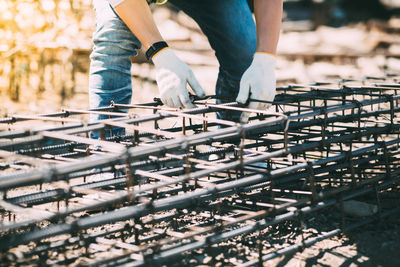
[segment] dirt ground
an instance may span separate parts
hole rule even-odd
[[[400,266],[400,259],[397,254],[400,248],[400,214],[396,214],[381,221],[378,220],[370,224],[366,225],[344,234],[319,242],[310,248],[306,249],[302,252],[297,253],[293,256],[282,257],[271,262],[269,266],[273,265],[280,266],[364,266],[368,267],[379,266]],[[399,204],[398,197],[395,201]]]
[[[400,248],[400,213],[391,216],[366,225],[319,242],[300,252],[283,256],[264,262],[263,266],[364,266],[368,267],[379,266],[400,266],[400,260],[397,255]],[[232,266],[252,260],[257,260],[259,249],[255,249],[259,235],[252,234],[236,238],[230,242],[223,242],[217,247],[213,247],[214,256],[216,260],[213,264],[209,263],[211,256],[203,251],[198,251],[197,257],[189,257],[176,264],[170,266],[178,266],[182,265],[191,266],[199,265],[214,266]],[[299,222],[291,221],[274,228],[270,228],[262,232],[263,254],[285,248],[290,244],[301,242]],[[315,217],[305,218],[303,224],[303,234],[305,238],[310,238],[339,227],[341,219],[339,208],[333,208],[320,213]],[[395,197],[382,200],[382,209],[396,207],[400,204],[398,192]],[[346,225],[357,221],[361,218],[346,217]],[[233,262],[232,258],[238,259],[238,262]]]

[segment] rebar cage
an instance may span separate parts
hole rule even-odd
[[[109,107],[87,110],[66,109],[57,113],[37,115],[16,115],[1,119],[0,146],[1,167],[0,178],[1,201],[0,247],[1,265],[13,263],[37,265],[48,264],[152,266],[194,264],[200,255],[209,257],[209,264],[253,266],[279,256],[299,251],[320,241],[356,227],[399,212],[398,205],[390,209],[381,205],[381,198],[398,192],[400,179],[399,76],[389,75],[302,85],[293,85],[277,88],[277,96],[268,111],[249,110],[233,102],[216,105],[213,96],[194,100],[197,107],[186,111],[163,107],[157,98],[153,103],[122,105],[112,103]],[[377,208],[365,217],[349,218],[345,211],[347,201],[361,198]],[[240,124],[215,118],[215,112],[252,111],[249,124]],[[327,224],[317,231],[307,231],[307,222],[326,210],[331,211],[335,224]],[[278,232],[283,230],[293,233],[293,238],[277,248],[272,242],[281,239]],[[108,134],[112,127],[125,128],[127,133],[117,136]],[[88,122],[89,114],[109,116],[104,121]],[[243,257],[238,252],[237,243],[246,241],[246,250]],[[102,139],[89,139],[90,131],[99,131]],[[222,250],[224,257],[217,256]]]

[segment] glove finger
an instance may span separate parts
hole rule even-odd
[[[205,92],[194,75],[195,74],[191,71],[190,70],[189,75],[187,81],[193,90],[196,95],[201,98],[205,97],[206,93]]]
[[[175,108],[179,108],[183,106],[178,96],[174,96],[172,97],[171,98],[171,99],[173,103],[173,107]]]
[[[243,112],[240,117],[240,122],[243,123],[247,123],[249,119],[251,113],[249,112]]]
[[[188,94],[187,93],[185,94],[181,94],[180,93],[179,98],[182,104],[185,108],[195,108],[196,106],[191,102]]]
[[[258,109],[261,110],[265,111],[269,106],[269,104],[267,103],[259,103],[259,105]]]
[[[251,114],[251,112],[244,112],[241,114],[240,121],[242,123],[247,123]],[[260,106],[258,102],[250,102],[250,104],[248,106],[249,109],[259,109],[259,105]]]
[[[169,99],[168,98],[161,95],[160,98],[163,104],[167,106],[170,106],[169,101]]]
[[[239,93],[236,99],[236,101],[242,104],[245,104],[247,101],[249,97],[250,87],[250,83],[249,81],[242,78],[241,82],[240,83],[240,88]]]
[[[253,101],[249,103],[248,108],[249,109],[257,110],[261,109],[261,105],[262,103],[257,102],[253,102]]]
[[[166,103],[165,104],[169,107],[174,107],[174,103],[172,99],[173,98],[168,97],[166,100]]]

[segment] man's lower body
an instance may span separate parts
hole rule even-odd
[[[217,103],[234,101],[239,91],[240,80],[245,70],[250,66],[256,47],[256,26],[246,0],[170,0],[170,2],[195,20],[209,40],[211,46],[214,50],[220,65],[216,88]],[[132,96],[131,67],[130,56],[137,56],[137,51],[141,46],[140,42],[117,15],[106,0],[94,0],[93,4],[96,12],[96,30],[93,36],[94,47],[91,57],[89,84],[89,94],[90,108],[104,107],[110,105],[111,101],[118,104],[130,104]],[[239,122],[240,112],[221,112],[216,115],[221,119],[225,119]],[[124,134],[124,130],[116,128],[112,131],[114,135]],[[105,119],[107,117],[100,115],[92,115],[91,120]],[[98,139],[98,133],[94,132],[91,136]]]

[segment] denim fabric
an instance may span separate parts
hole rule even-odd
[[[91,62],[90,66],[89,85],[89,100],[90,108],[109,106],[112,101],[119,104],[130,104],[132,95],[131,68],[130,56],[136,56],[138,52],[135,50],[141,48],[141,43],[118,16],[106,0],[93,0],[93,4],[96,14],[96,30],[93,35],[93,50],[90,56]],[[113,133],[106,131],[106,136],[116,135],[120,135],[124,134],[124,129],[118,128],[113,128]],[[101,119],[107,119],[108,117],[101,115],[91,114],[90,120],[93,121]],[[91,132],[91,138],[99,138],[99,132]]]
[[[217,103],[234,102],[238,94],[240,82],[242,75],[252,62],[253,56],[256,50],[257,38],[255,23],[253,19],[252,14],[246,0],[168,0],[173,4],[183,11],[195,20],[209,40],[211,46],[214,50],[220,65],[216,88],[215,92],[218,98]],[[238,122],[240,118],[240,112],[235,112],[230,111],[217,113],[218,118],[226,119]]]
[[[256,48],[256,26],[246,0],[168,0],[175,6],[193,18],[198,24],[208,39],[220,64],[219,73],[216,88],[216,95],[221,99],[216,102],[221,103],[233,101],[238,93],[241,76],[250,65]],[[114,11],[106,0],[92,0],[96,13],[96,30],[93,36],[94,47],[91,56],[91,61],[89,83],[90,108],[108,106],[112,100],[116,103],[129,104],[132,97],[131,70],[131,62],[129,57],[138,55],[136,49],[141,48],[141,43],[131,32]],[[220,112],[217,117],[239,122],[240,112]],[[104,119],[104,116],[91,116],[91,120]],[[122,134],[121,129],[116,129],[113,134]],[[97,138],[98,134],[92,132],[92,137]]]

